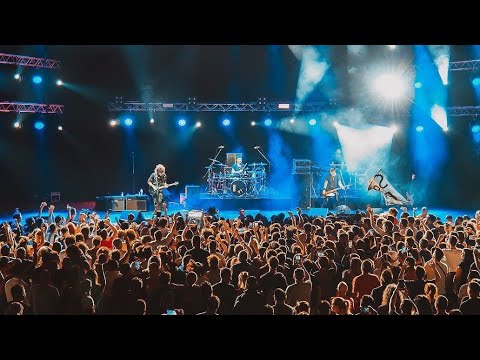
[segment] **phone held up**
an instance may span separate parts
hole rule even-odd
[[[296,254],[294,257],[294,264],[298,266],[299,265],[301,264],[301,256],[300,254]]]

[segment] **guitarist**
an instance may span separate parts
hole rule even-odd
[[[165,166],[159,163],[155,168],[154,172],[150,176],[147,182],[149,186],[150,194],[152,195],[155,207],[155,209],[161,210],[162,209],[166,210],[166,205],[168,189],[164,195],[164,190],[167,186],[167,176],[165,172]]]
[[[325,198],[324,202],[322,206],[329,209],[333,209],[337,207],[338,203],[338,192],[331,190],[338,189],[345,189],[339,176],[337,175],[336,168],[331,167],[328,175],[325,180],[322,194]]]

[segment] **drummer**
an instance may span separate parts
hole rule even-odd
[[[241,157],[239,157],[235,160],[237,161],[232,165],[232,174],[236,174],[238,175],[243,174],[245,170],[245,166],[243,165],[243,161]]]

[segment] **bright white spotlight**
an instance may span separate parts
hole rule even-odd
[[[154,124],[155,120],[154,118],[151,118],[150,121],[151,124]]]
[[[423,126],[420,125],[416,127],[416,131],[419,132],[423,132],[424,129]]]
[[[196,122],[195,127],[199,128],[200,127],[202,126],[201,122],[197,121],[199,122]]]
[[[439,74],[444,85],[448,85],[449,62],[450,58],[450,45],[428,45],[427,47],[433,58]]]
[[[292,123],[292,125],[295,121],[294,117],[293,119],[292,117],[290,120],[290,123]]]
[[[57,80],[56,83],[57,86],[62,86],[63,85],[63,81],[61,80]]]
[[[229,126],[231,122],[230,119],[226,118],[222,121],[223,126]]]
[[[336,128],[339,124],[337,121],[334,121],[333,124]]]
[[[256,124],[255,120],[254,122],[253,120],[251,123],[251,126],[255,126]]]
[[[14,75],[14,79],[19,80],[20,79],[20,75],[21,74],[17,73]]]
[[[14,122],[13,126],[15,126],[13,127],[17,129],[20,128],[21,125],[20,122],[16,121],[17,122]]]
[[[309,125],[313,126],[316,125],[316,119],[313,118],[309,120]]]
[[[422,83],[421,82],[417,82],[414,84],[415,88],[420,89],[418,88],[422,88]]]
[[[374,90],[380,95],[386,99],[393,100],[398,99],[404,95],[406,90],[406,83],[404,79],[401,75],[393,73],[386,73],[388,74],[383,74],[377,77],[374,83]]]
[[[391,127],[390,125],[390,128],[394,134],[395,132],[396,134],[397,130],[398,130],[396,125],[392,125]]]
[[[126,118],[124,122],[126,126],[132,126],[133,124],[133,120],[130,118]]]
[[[58,125],[57,129],[60,131],[63,131],[63,126],[59,125]]]
[[[396,45],[388,45],[389,49],[393,50],[396,49]]]
[[[448,129],[447,120],[447,114],[445,108],[436,104],[431,108],[431,118],[445,131],[449,130]]]
[[[110,120],[109,124],[110,124],[111,127],[114,127],[118,124],[116,120]]]

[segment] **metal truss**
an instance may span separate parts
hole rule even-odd
[[[189,103],[173,103],[161,102],[155,103],[135,102],[131,101],[122,103],[116,102],[110,102],[107,110],[115,112],[140,112],[144,111],[155,112],[169,111],[174,112],[291,112],[297,113],[304,112],[317,112],[335,109],[337,106],[327,103],[310,103],[298,104],[285,102],[265,103],[262,104],[254,102],[248,103],[199,103],[195,104]]]
[[[59,69],[60,67],[60,61],[49,59],[43,58],[39,58],[17,55],[0,53],[0,64],[11,64],[21,66],[34,67],[38,68]]]
[[[29,113],[36,113],[59,114],[63,114],[64,106],[56,104],[41,104],[35,103],[13,102],[0,102],[0,112],[6,112]]]
[[[467,61],[462,61],[450,62],[449,66],[449,70],[452,71],[476,71],[480,69],[480,60],[469,60]]]
[[[466,116],[480,116],[480,106],[454,106],[456,107],[451,107],[447,108],[448,117],[449,116],[455,117]]]

